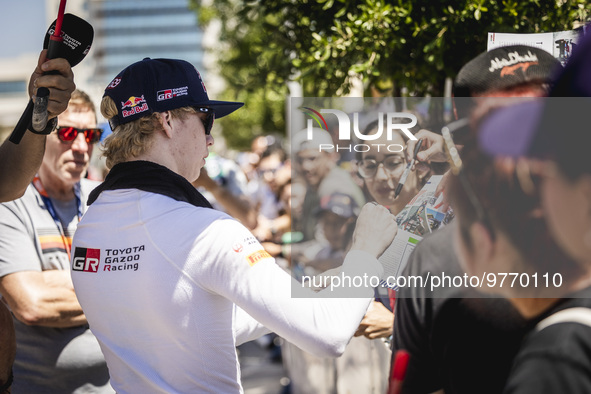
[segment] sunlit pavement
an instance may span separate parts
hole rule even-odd
[[[273,353],[271,351],[264,349],[257,343],[253,341],[244,344],[238,347],[238,353],[241,367],[242,383],[245,394],[288,394],[287,385],[289,382],[281,362],[272,360]]]

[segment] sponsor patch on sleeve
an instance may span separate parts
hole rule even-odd
[[[263,250],[259,250],[246,256],[246,259],[250,266],[253,266],[260,261],[267,258],[271,258],[272,257],[267,251]]]

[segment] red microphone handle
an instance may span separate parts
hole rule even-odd
[[[48,117],[48,113],[49,89],[41,87],[37,90],[32,117],[32,126],[35,131],[42,131],[47,127]],[[63,41],[63,38],[61,33],[65,10],[66,0],[61,0],[56,21],[54,32],[50,37],[48,45],[47,59],[52,59],[56,57],[60,46]],[[58,74],[55,71],[46,73],[47,74]]]

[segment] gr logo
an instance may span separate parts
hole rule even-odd
[[[98,270],[100,259],[100,249],[82,248],[76,247],[73,258],[72,265],[72,270],[76,271],[93,272],[97,272]]]
[[[166,90],[158,91],[157,94],[157,101],[161,101],[173,98],[173,93],[172,89],[168,89]]]

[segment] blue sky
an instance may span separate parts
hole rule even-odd
[[[23,53],[32,53],[37,54],[41,51],[44,37],[46,31],[49,26],[45,19],[45,0],[0,0],[0,4],[3,6],[0,11],[0,24],[3,33],[0,39],[0,58],[11,58]],[[55,14],[57,18],[57,8]]]

